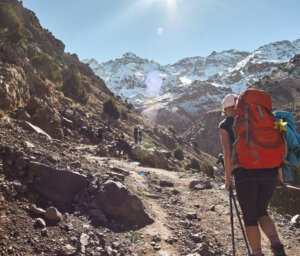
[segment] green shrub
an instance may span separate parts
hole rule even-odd
[[[270,204],[271,208],[272,208],[278,212],[284,214],[290,214],[292,215],[299,214],[300,210],[300,200],[299,191],[292,190],[292,189],[283,188],[281,189],[276,189],[276,190],[271,200]],[[299,167],[293,169],[293,173],[294,181],[290,182],[292,186],[293,185],[299,185],[300,183],[300,166],[297,166]]]
[[[185,167],[193,169],[200,170],[200,166],[199,162],[196,158],[192,158],[190,161],[190,163]]]
[[[41,55],[35,56],[30,60],[32,65],[39,71],[41,72],[43,76],[54,82],[61,81],[62,79],[58,64],[49,56],[45,54],[43,54]]]
[[[61,89],[65,96],[68,97],[69,97],[80,103],[85,104],[87,103],[88,97],[87,93],[84,87],[82,86],[80,78],[76,69],[72,69],[71,73],[67,76],[63,83],[63,85]]]
[[[103,104],[103,110],[106,115],[107,113],[107,115],[109,119],[109,123],[116,120],[120,118],[120,112],[114,99],[112,98],[108,98],[110,99],[105,100]]]
[[[6,4],[2,3],[0,3],[0,37],[1,37],[15,44],[18,44],[24,38],[24,34],[23,34],[21,21],[19,19],[16,14],[10,6]]]
[[[128,110],[132,110],[133,109],[133,105],[130,103],[128,104],[126,104],[126,106]]]
[[[214,169],[212,165],[209,163],[205,162],[201,164],[200,169],[203,172],[209,177],[214,178]]]
[[[183,150],[179,147],[177,147],[174,152],[174,157],[180,161],[182,161],[184,159],[184,155]]]

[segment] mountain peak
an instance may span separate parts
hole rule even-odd
[[[120,57],[123,58],[138,58],[138,56],[133,53],[129,51],[130,52],[126,52]]]

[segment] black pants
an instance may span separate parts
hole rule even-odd
[[[246,226],[258,226],[258,219],[263,216],[268,216],[267,208],[270,200],[275,190],[277,179],[278,172],[278,168],[266,169],[256,169],[252,170],[248,169],[238,168],[233,171],[235,178],[235,183],[238,200],[243,214],[243,218]]]

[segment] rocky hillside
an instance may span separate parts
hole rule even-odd
[[[144,115],[160,124],[174,126],[177,131],[182,132],[186,130],[189,125],[207,111],[216,108],[220,103],[223,96],[229,92],[233,92],[238,93],[270,73],[277,68],[280,64],[289,60],[300,52],[300,39],[293,41],[284,41],[272,43],[263,46],[251,53],[234,50],[225,51],[218,53],[214,52],[206,58],[202,57],[193,57],[183,59],[171,65],[167,65],[163,66],[158,63],[141,58],[131,53],[126,53],[122,56],[118,58],[105,63],[99,64],[94,60],[85,60],[94,71],[102,77],[110,89],[117,95],[132,102]],[[170,117],[166,120],[166,116]]]
[[[300,105],[300,55],[297,55],[289,61],[278,66],[279,67],[269,75],[254,84],[253,88],[261,89],[266,91],[272,96],[273,110],[280,110],[278,109],[289,111],[293,113],[295,117],[296,126],[300,131],[300,117],[299,113]],[[221,111],[211,111],[206,113],[198,120],[184,133],[183,137],[185,140],[196,139],[199,143],[201,150],[202,150],[216,157],[222,150],[218,130],[218,124],[224,117],[221,116]]]

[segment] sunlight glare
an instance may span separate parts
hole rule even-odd
[[[159,72],[157,71],[153,71],[148,73],[145,81],[147,88],[147,92],[151,94],[152,95],[158,95],[160,91],[162,83],[162,79]]]
[[[163,33],[163,26],[162,28],[161,26],[157,28],[157,33],[160,37]]]

